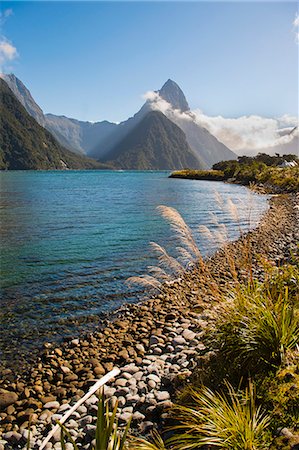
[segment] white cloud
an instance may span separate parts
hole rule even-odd
[[[159,93],[153,91],[149,91],[142,97],[151,104],[151,108],[162,112],[171,120],[180,122],[181,120],[192,121],[205,128],[218,139],[238,154],[242,154],[245,151],[257,152],[278,145],[284,144],[289,142],[295,137],[285,132],[287,128],[290,131],[298,125],[298,117],[287,115],[277,118],[270,118],[262,117],[257,115],[243,116],[236,118],[228,118],[221,116],[209,116],[205,114],[200,110],[191,111],[182,113],[181,111],[174,109],[167,101],[160,97]]]
[[[7,61],[11,61],[15,59],[18,55],[18,53],[16,47],[4,37],[0,37],[0,64],[1,68]]]
[[[222,142],[237,153],[241,153],[245,150],[258,151],[270,147],[287,143],[291,141],[293,137],[288,134],[283,136],[278,132],[282,128],[298,126],[298,118],[286,115],[280,118],[267,118],[256,115],[244,116],[237,118],[225,118],[221,116],[210,117],[200,111],[196,111],[197,122],[206,128]]]
[[[0,36],[0,70],[3,72],[8,62],[12,62],[18,55],[18,53],[16,48],[3,34],[1,35]],[[4,10],[0,12],[0,26],[3,26],[6,20],[13,14],[13,10],[10,8]]]
[[[295,38],[297,43],[299,43],[299,30],[298,32],[299,24],[299,16],[297,12],[295,18],[293,22],[293,26],[295,31]]]

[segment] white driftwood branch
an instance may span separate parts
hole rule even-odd
[[[109,372],[94,384],[84,396],[80,399],[76,403],[73,407],[66,412],[60,420],[60,423],[58,424],[52,429],[39,448],[39,450],[44,449],[46,445],[57,431],[60,429],[60,425],[61,424],[65,423],[67,419],[71,416],[78,407],[82,404],[93,394],[101,387],[111,380],[113,378],[119,375],[120,371],[118,368],[114,368],[113,370]]]

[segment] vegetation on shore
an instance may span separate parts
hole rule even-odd
[[[194,247],[194,241],[188,227],[178,213],[170,208],[163,207],[160,212],[169,222],[172,228],[181,239],[182,245],[181,258],[198,256],[199,270],[206,274],[215,301],[207,311],[209,322],[202,338],[206,348],[202,352],[202,364],[197,365],[189,382],[182,382],[177,393],[177,405],[170,410],[169,417],[170,426],[159,434],[155,431],[150,439],[130,437],[119,447],[113,447],[113,438],[104,448],[95,446],[96,450],[116,449],[147,450],[188,450],[194,449],[253,450],[296,449],[299,444],[299,417],[298,412],[299,390],[299,259],[295,255],[279,267],[262,260],[263,272],[263,281],[254,276],[253,257],[250,246],[243,242],[243,266],[236,268],[232,254],[226,248],[231,282],[226,286],[217,285],[217,280],[212,278],[209,270]],[[170,271],[176,274],[182,265],[182,258],[176,263],[165,251],[159,261],[165,269],[168,263]],[[154,280],[159,272],[158,267],[148,284],[145,279],[145,285],[155,285]]]
[[[296,257],[291,263],[278,268],[267,269],[266,278],[262,284],[252,280],[244,284],[237,283],[231,291],[222,294],[220,302],[215,305],[211,321],[204,338],[210,355],[203,366],[195,369],[190,383],[180,388],[177,405],[170,411],[171,426],[166,430],[169,437],[165,440],[155,431],[150,439],[128,436],[128,424],[123,434],[117,422],[116,416],[117,404],[111,412],[100,396],[97,425],[95,450],[120,450],[124,449],[137,450],[189,450],[193,449],[254,450],[295,449],[299,443],[299,417],[298,412],[299,392],[299,360],[298,356],[299,330],[299,261]],[[77,448],[66,428],[63,427],[62,440],[62,448],[66,448],[65,441],[70,441]]]
[[[297,192],[299,189],[299,161],[298,157],[294,155],[272,156],[264,154],[259,154],[254,157],[239,157],[238,160],[223,161],[213,165],[212,170],[193,170],[187,169],[173,172],[170,176],[172,178],[180,178],[219,181],[226,181],[238,183],[246,185],[253,184],[261,186],[270,191],[274,190],[280,192]],[[283,165],[294,160],[297,165],[291,167],[281,167]]]

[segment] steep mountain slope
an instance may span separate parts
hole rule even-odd
[[[13,74],[0,74],[0,77],[6,82],[8,86],[17,98],[27,111],[41,126],[45,126],[45,120],[43,112],[41,108],[37,104],[34,100],[30,92],[22,82]]]
[[[128,169],[145,170],[150,169],[155,170],[188,168],[201,168],[202,166],[200,162],[189,147],[184,134],[179,127],[178,127],[169,120],[159,111],[151,111],[126,136],[113,150],[106,159],[111,161],[117,167],[124,169]]]
[[[99,168],[104,167],[95,161],[85,157],[77,155],[63,148],[50,133],[37,123],[35,119],[28,114],[26,110],[9,88],[5,81],[0,78],[0,104],[1,108],[0,121],[0,169],[11,169],[15,170],[34,169],[62,169],[71,168],[75,169],[88,168]]]
[[[74,150],[91,155],[94,148],[100,146],[105,139],[112,133],[117,126],[117,124],[106,121],[97,122],[93,123],[89,122],[85,122],[63,116],[59,116],[51,114],[46,114],[45,116],[46,126],[57,138],[61,143],[63,138],[67,145],[72,147]]]
[[[168,102],[174,109],[177,109],[182,112],[190,111],[190,108],[185,96],[183,92],[177,84],[172,80],[170,79],[169,78],[158,92],[161,98],[162,98]]]
[[[163,104],[163,111],[166,116],[183,130],[186,136],[189,145],[194,152],[203,162],[207,169],[217,162],[224,160],[236,159],[237,155],[221,142],[206,129],[197,123],[195,114],[191,112],[184,94],[178,85],[173,81],[169,79],[158,92],[160,98],[167,102],[169,106]],[[159,109],[160,106],[159,101],[155,101],[150,105],[154,109]]]
[[[174,81],[169,79],[162,87],[159,91],[155,92],[152,99],[148,99],[139,111],[131,118],[119,124],[109,136],[89,155],[100,160],[106,160],[111,158],[115,151],[115,148],[121,148],[123,141],[126,137],[141,121],[150,111],[161,111],[167,118],[178,126],[185,134],[189,146],[200,162],[202,168],[209,168],[215,163],[224,160],[237,159],[237,155],[216,139],[210,132],[196,122],[196,116],[190,110],[189,106],[184,94],[178,85]]]
[[[98,160],[107,160],[109,153],[113,154],[114,150],[150,111],[159,110],[184,131],[189,146],[197,156],[203,167],[208,168],[220,160],[235,159],[236,155],[204,128],[197,123],[195,116],[190,109],[184,94],[180,88],[174,81],[169,79],[156,94],[158,98],[164,101],[163,109],[158,101],[148,100],[134,116],[118,125],[107,121],[93,123],[80,121],[63,116],[58,116],[51,114],[44,115],[40,107],[36,104],[29,91],[14,75],[1,75],[26,109],[39,123],[51,132],[61,145],[77,153],[84,153]]]
[[[81,121],[63,116],[59,116],[52,114],[44,114],[42,110],[34,100],[30,92],[22,82],[13,74],[1,74],[1,78],[5,80],[9,87],[31,116],[42,126],[48,129],[58,141],[63,146],[76,153],[91,154],[94,148],[101,145],[103,140],[112,132],[117,125],[107,121],[96,122],[94,123]]]

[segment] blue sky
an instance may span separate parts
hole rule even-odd
[[[13,71],[26,85],[44,111],[85,120],[104,120],[120,121],[135,113],[143,103],[142,94],[151,89],[159,89],[168,78],[172,78],[181,86],[192,108],[200,108],[205,114],[232,117],[253,114],[270,117],[279,117],[285,114],[298,115],[298,45],[295,38],[294,22],[297,9],[296,2],[275,2],[119,2],[2,2],[2,11],[13,10],[2,26],[1,34],[17,49],[18,57],[7,62],[4,68],[6,72]]]

